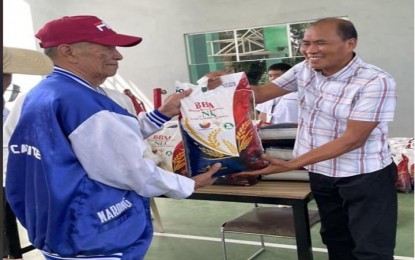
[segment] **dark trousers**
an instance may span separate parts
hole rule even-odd
[[[310,185],[319,210],[321,221],[321,228],[320,232],[323,242],[327,247],[330,260],[393,260],[396,236],[397,218],[397,192],[395,186],[397,175],[396,165],[394,163],[381,170],[356,176],[338,178],[310,172]]]
[[[8,258],[13,259],[22,258],[21,248],[19,236],[18,231],[18,227],[16,218],[9,204],[8,204],[5,196],[4,187],[3,188],[3,200],[4,198],[3,205],[4,209],[3,230],[3,258]]]

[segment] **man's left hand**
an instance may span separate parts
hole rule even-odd
[[[179,93],[172,94],[165,99],[163,103],[158,109],[159,112],[167,117],[171,118],[179,114],[180,112],[180,100],[185,97],[189,95],[192,91],[192,89],[188,89],[184,91]]]

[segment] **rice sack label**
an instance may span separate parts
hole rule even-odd
[[[214,176],[220,176],[248,170],[260,169],[266,167],[268,162],[262,159],[263,150],[256,127],[252,121],[253,105],[253,93],[244,72],[221,76],[222,85],[213,90],[206,91],[207,81],[202,78],[197,86],[191,86],[195,89],[189,96],[181,100],[181,106],[180,127],[182,134],[189,177],[205,172],[213,164],[217,162],[222,163],[222,167]],[[187,88],[190,84],[186,83],[182,84],[176,82],[176,89]]]
[[[185,154],[181,135],[178,122],[167,122],[164,127],[159,131],[150,136],[146,139],[152,148],[152,152],[158,155],[161,159],[158,165],[159,167],[172,172],[182,175],[187,176]]]

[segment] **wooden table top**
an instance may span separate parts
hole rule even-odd
[[[213,194],[226,195],[249,196],[254,196],[274,198],[304,199],[311,195],[311,191],[309,182],[295,181],[261,181],[256,184],[251,186],[241,186],[219,185],[212,185],[207,187],[201,188],[195,191],[196,194]]]

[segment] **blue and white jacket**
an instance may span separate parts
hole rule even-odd
[[[27,230],[30,242],[45,255],[47,259],[115,259],[134,260],[143,258],[151,242],[153,230],[151,221],[148,197],[163,195],[178,199],[188,197],[194,190],[194,180],[165,171],[158,167],[150,160],[143,157],[146,146],[143,139],[159,129],[168,118],[155,111],[135,117],[105,95],[96,91],[84,80],[65,70],[55,67],[55,71],[29,92],[24,101],[20,118],[9,142],[9,153],[6,186],[7,198],[17,218]]]

